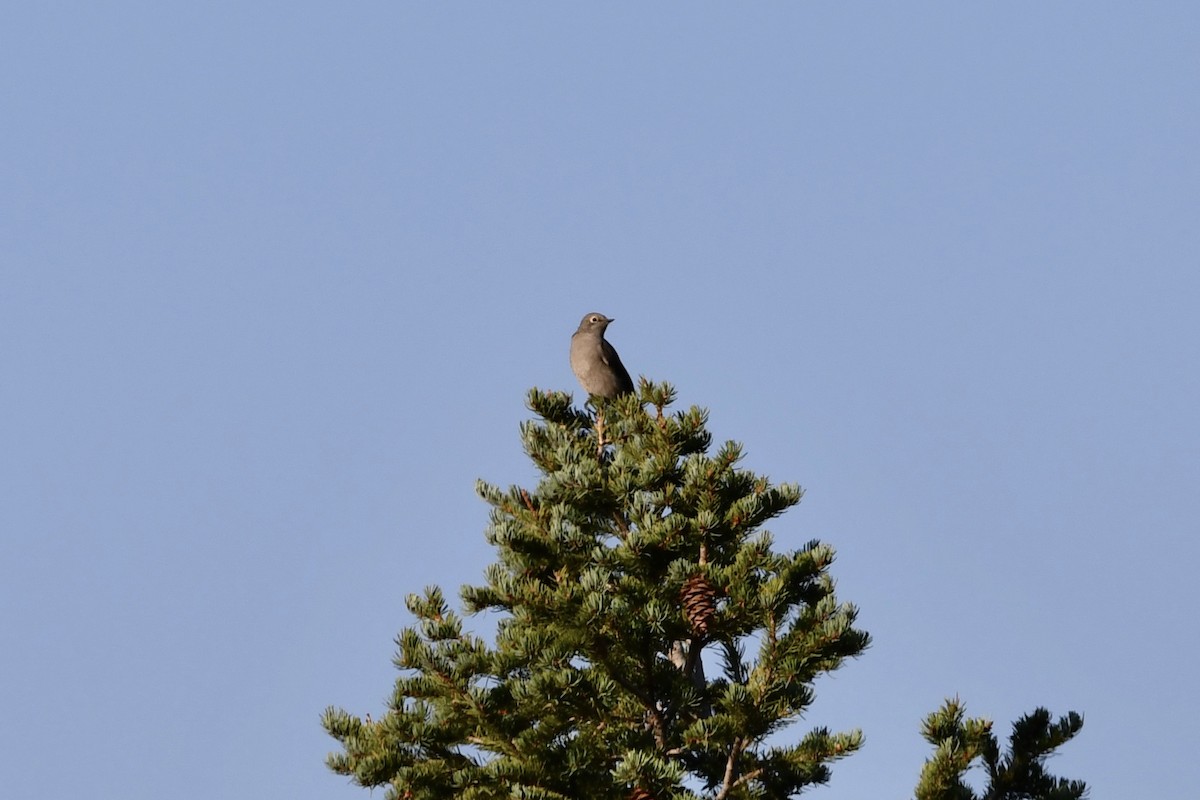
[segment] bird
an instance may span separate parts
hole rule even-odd
[[[598,312],[591,312],[583,317],[571,340],[570,361],[572,369],[583,389],[593,396],[609,399],[634,392],[634,384],[613,346],[604,337],[605,329],[613,320]]]

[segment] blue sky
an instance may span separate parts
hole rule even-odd
[[[770,526],[781,547],[819,537],[838,548],[835,577],[876,641],[866,656],[820,684],[810,724],[864,728],[868,742],[813,798],[909,797],[926,753],[918,723],[949,694],[1001,725],[1038,705],[1085,713],[1085,730],[1053,763],[1059,773],[1088,780],[1096,797],[1189,797],[1200,780],[1195,748],[1200,485],[1200,235],[1199,6],[1189,3],[396,4],[67,2],[13,7],[0,27],[0,479],[0,700],[0,768],[9,798],[80,792],[96,798],[367,797],[325,769],[320,713],[327,704],[378,715],[394,678],[392,636],[409,621],[402,598],[426,585],[478,582],[491,559],[474,482],[533,483],[516,435],[529,386],[577,391],[567,360],[568,338],[585,311],[616,317],[608,335],[633,373],[676,384],[683,404],[708,407],[714,436],[746,444],[746,467],[806,487],[805,502]]]

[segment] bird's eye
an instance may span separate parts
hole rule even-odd
[[[595,315],[594,315],[590,318],[590,322],[595,323],[599,322],[599,317]]]

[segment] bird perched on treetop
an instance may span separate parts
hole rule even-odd
[[[634,392],[634,384],[613,346],[604,339],[604,331],[613,320],[595,311],[584,316],[571,341],[570,358],[571,367],[581,385],[590,395],[609,398]]]

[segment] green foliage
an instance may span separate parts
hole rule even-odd
[[[329,708],[322,725],[343,747],[328,757],[328,766],[364,787],[386,787],[388,800],[426,800],[524,798],[531,800],[782,800],[829,779],[831,763],[861,748],[863,735],[818,729],[787,737],[776,735],[800,719],[813,701],[813,681],[865,651],[870,637],[854,627],[856,608],[837,600],[830,572],[834,551],[817,540],[780,552],[763,525],[800,502],[802,490],[741,469],[741,446],[729,441],[710,454],[711,440],[702,409],[665,413],[676,396],[670,385],[642,382],[639,395],[601,401],[594,415],[575,407],[569,394],[533,390],[527,402],[538,418],[521,426],[522,443],[541,475],[535,490],[478,483],[478,493],[491,507],[487,539],[499,554],[480,585],[461,588],[467,613],[496,612],[499,618],[494,644],[467,633],[437,586],[407,599],[417,623],[398,634],[395,663],[400,672],[384,719],[376,721]],[[916,800],[1080,800],[1086,785],[1048,775],[1044,760],[1081,730],[1082,718],[1072,712],[1055,722],[1043,708],[1017,721],[1003,755],[988,720],[968,718],[956,699],[925,719],[924,735],[936,749],[921,773]],[[972,766],[983,769],[988,787],[978,795],[963,779]],[[708,679],[704,655],[720,672]]]
[[[1045,769],[1045,761],[1059,747],[1074,737],[1082,728],[1083,718],[1072,711],[1054,723],[1048,710],[1040,708],[1014,722],[1007,755],[1002,755],[990,721],[980,718],[966,719],[964,706],[956,699],[950,700],[925,720],[923,735],[935,748],[934,754],[926,763],[916,790],[916,800],[1078,800],[1086,795],[1086,785],[1082,782],[1053,777]],[[977,794],[964,781],[965,773],[975,764],[982,765],[988,783],[982,794]]]
[[[812,682],[868,647],[869,635],[853,627],[857,611],[834,595],[832,548],[813,540],[796,550],[777,551],[763,524],[800,502],[801,490],[740,469],[741,446],[730,441],[713,452],[702,409],[666,413],[676,394],[669,385],[642,382],[639,395],[603,402],[595,416],[573,406],[569,394],[532,390],[527,401],[537,418],[520,429],[525,450],[542,475],[535,490],[479,483],[478,492],[492,508],[486,537],[499,553],[481,585],[461,589],[466,612],[498,611],[500,618],[494,645],[466,633],[436,587],[407,601],[417,623],[397,636],[399,677],[385,718],[374,722],[331,708],[322,723],[344,750],[329,756],[329,767],[366,787],[387,786],[387,798],[422,800],[505,798],[786,798],[829,779],[829,764],[861,747],[862,734],[813,730],[787,744],[775,734],[800,718],[813,701]],[[722,669],[711,681],[704,675],[704,652]],[[684,603],[686,584],[699,597]],[[694,617],[710,610],[702,625]]]

